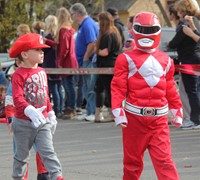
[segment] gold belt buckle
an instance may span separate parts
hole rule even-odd
[[[148,116],[154,116],[155,114],[155,109],[154,108],[146,107],[144,108],[143,109],[143,115]]]

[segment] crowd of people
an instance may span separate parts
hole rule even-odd
[[[121,21],[117,9],[110,6],[105,12],[99,13],[97,22],[89,15],[84,5],[80,3],[75,3],[68,9],[62,7],[57,10],[56,15],[48,15],[44,22],[40,21],[33,22],[31,29],[27,24],[20,24],[17,28],[18,37],[9,51],[9,56],[17,59],[13,71],[12,81],[7,80],[4,73],[0,69],[0,83],[1,99],[5,99],[5,111],[1,109],[0,116],[6,116],[9,126],[12,122],[12,129],[14,134],[13,145],[14,152],[13,179],[28,178],[28,159],[30,148],[34,146],[38,168],[38,180],[63,180],[61,165],[54,151],[52,139],[57,123],[56,118],[65,120],[77,118],[81,120],[96,122],[108,122],[115,121],[116,125],[122,128],[124,153],[124,180],[133,179],[139,179],[143,166],[142,159],[145,149],[149,149],[158,178],[163,179],[166,175],[178,180],[178,173],[172,160],[169,136],[169,131],[167,115],[169,109],[172,115],[172,124],[183,129],[195,129],[200,128],[200,80],[199,76],[180,72],[179,95],[176,90],[173,78],[174,72],[174,65],[170,58],[158,50],[160,39],[161,27],[156,14],[146,12],[137,14],[128,18],[127,25],[129,32],[128,40],[124,36],[124,25]],[[194,66],[200,63],[200,14],[198,5],[195,0],[179,0],[169,8],[169,17],[176,27],[176,33],[173,39],[169,41],[168,47],[177,50],[179,63]],[[114,75],[83,74],[78,75],[46,74],[43,68],[97,68],[113,67]],[[102,112],[104,107],[108,108],[106,115]],[[73,26],[73,21],[78,25],[78,31]],[[145,127],[150,129],[144,133]],[[163,166],[164,160],[168,167]],[[85,111],[82,109],[85,103]],[[162,140],[157,137],[163,136]],[[159,158],[154,157],[159,154]]]
[[[56,15],[50,15],[45,18],[44,22],[40,21],[34,22],[30,28],[28,24],[20,24],[17,28],[17,33],[18,37],[31,32],[42,35],[45,43],[51,47],[44,50],[44,62],[38,65],[41,67],[46,68],[77,68],[114,67],[114,63],[118,54],[122,52],[123,45],[125,40],[124,33],[124,26],[119,17],[118,10],[111,7],[107,9],[105,16],[99,14],[97,19],[90,17],[83,4],[77,3],[72,6],[69,10],[64,7],[57,10]],[[111,106],[110,83],[112,79],[112,75],[106,75],[108,76],[91,74],[83,75],[64,75],[60,74],[56,75],[48,74],[48,82],[49,94],[55,113],[57,117],[64,120],[68,119],[77,118],[77,114],[79,120],[99,122],[114,121],[111,110]],[[103,116],[102,109],[107,105],[108,111],[105,118]],[[16,67],[16,63],[9,71],[9,74],[12,75]],[[77,32],[73,26],[73,22],[79,26]],[[106,83],[99,83],[106,78]],[[111,34],[110,37],[105,36],[107,33]],[[116,42],[121,42],[115,48]]]

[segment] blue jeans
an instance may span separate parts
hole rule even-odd
[[[190,120],[194,122],[195,124],[199,125],[200,123],[200,77],[198,76],[186,74],[182,73],[182,78],[185,89],[186,92],[188,97],[191,109],[190,116]]]
[[[60,80],[56,80],[50,81],[49,79],[48,84],[50,93],[52,94],[53,102],[54,105],[53,108],[56,114],[61,113],[62,113],[63,107],[63,101],[64,97],[63,99],[62,85],[62,81]]]
[[[74,76],[75,78],[76,85],[77,89],[76,102],[76,106],[77,108],[81,108],[83,103],[83,92],[82,88],[83,84],[83,79],[81,74],[79,75]]]
[[[96,106],[96,94],[94,90],[95,85],[97,77],[97,75],[93,74],[89,74],[87,75],[83,75],[83,93],[85,98],[87,102],[86,107],[87,115],[90,115],[95,114]],[[92,63],[91,61],[83,61],[82,67],[85,68],[94,68],[96,67],[96,63]]]
[[[75,82],[73,74],[72,76],[63,77],[62,79],[64,88],[65,90],[66,100],[65,104],[65,108],[70,107],[68,108],[75,109],[75,102],[76,98],[75,93]]]

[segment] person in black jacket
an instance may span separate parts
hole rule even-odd
[[[122,22],[119,17],[118,11],[119,10],[113,7],[109,7],[107,10],[107,12],[109,12],[112,16],[114,23],[114,24],[117,28],[118,29],[121,36],[122,42],[123,45],[125,41],[124,32],[125,28],[123,23]]]
[[[193,20],[194,24],[197,29],[197,31],[200,31],[200,26],[199,21],[197,17],[199,17],[199,10],[193,0],[180,0],[175,3],[175,8],[178,13],[178,15],[180,18],[179,28],[177,30],[176,34],[173,39],[169,42],[169,48],[176,49],[177,49],[178,56],[178,60],[183,64],[188,64],[193,65],[200,64],[200,44],[196,42],[190,37],[186,35],[183,31],[183,25],[189,26],[188,20],[184,18],[186,15],[193,16]],[[189,128],[200,128],[200,110],[199,112],[200,106],[200,77],[195,75],[185,74],[187,73],[181,73],[182,78],[183,82],[187,95],[189,99],[189,103],[191,108],[190,116],[190,120],[195,124]]]
[[[106,12],[101,12],[98,17],[99,19],[99,36],[96,43],[97,66],[99,68],[105,68],[114,67],[115,62],[120,50],[122,47],[120,34],[113,22],[110,13]],[[99,74],[97,79],[95,88],[96,94],[96,105],[95,122],[107,122],[114,121],[114,118],[112,114],[111,107],[111,92],[110,87],[113,76],[114,75],[103,75]],[[104,104],[105,103],[108,109],[107,117],[103,118],[102,108]],[[104,96],[104,92],[105,90],[106,99],[104,103],[105,96],[104,98]]]

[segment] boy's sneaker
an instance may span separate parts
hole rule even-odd
[[[46,173],[38,174],[37,179],[38,180],[50,180],[50,177],[48,172]]]
[[[192,121],[188,120],[189,121],[183,121],[183,123],[181,127],[182,128],[188,128],[194,126],[194,123]]]

